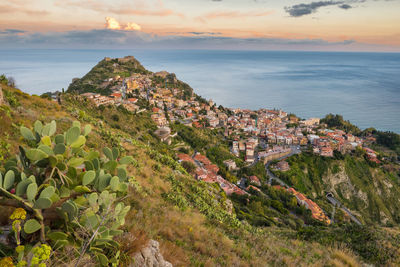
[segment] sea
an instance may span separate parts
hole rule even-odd
[[[66,49],[30,49],[4,50],[0,49],[0,74],[14,77],[19,88],[30,94],[41,94],[45,92],[66,89],[73,78],[82,76],[105,57],[121,57],[132,54],[148,69],[154,72],[164,70],[175,73],[179,79],[189,84],[198,94],[207,99],[211,99],[219,105],[249,109],[274,108],[293,113],[302,118],[322,117],[330,113],[343,115],[348,120],[363,129],[371,127],[381,130],[400,133],[400,53],[315,52],[285,51],[237,51],[215,50],[88,50]]]

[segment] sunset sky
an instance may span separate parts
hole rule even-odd
[[[2,0],[0,4],[0,47],[7,48],[142,48],[225,49],[329,50],[356,51],[400,51],[400,0],[340,0],[336,1],[276,0],[116,0],[112,1],[76,0]]]

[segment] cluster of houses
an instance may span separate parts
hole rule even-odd
[[[364,140],[351,134],[345,132],[341,130],[320,129],[313,132],[307,136],[310,143],[313,147],[313,152],[322,156],[329,157],[333,157],[333,151],[335,150],[339,151],[344,154],[355,149],[357,147],[361,147]]]
[[[369,160],[378,164],[382,163],[381,162],[377,157],[377,152],[369,148],[365,147],[363,149],[366,153],[367,156]]]
[[[185,161],[193,163],[196,167],[194,174],[194,177],[198,180],[203,181],[209,183],[218,183],[227,195],[230,195],[234,193],[241,195],[248,194],[243,190],[226,180],[218,174],[219,169],[217,165],[211,163],[211,162],[206,156],[199,154],[201,153],[197,153],[192,157],[187,154],[178,154],[179,162]]]
[[[328,217],[318,205],[313,201],[309,199],[303,194],[299,192],[298,192],[293,188],[289,188],[287,189],[279,185],[275,185],[274,188],[280,190],[285,190],[290,193],[293,194],[297,201],[299,205],[302,205],[311,211],[312,215],[313,218],[317,220],[321,221],[327,224],[331,224],[331,220]]]

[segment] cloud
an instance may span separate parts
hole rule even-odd
[[[352,4],[356,4],[363,3],[367,2],[367,0],[344,0],[336,1],[331,0],[327,1],[321,1],[308,3],[304,3],[298,4],[284,8],[287,13],[289,13],[290,16],[295,17],[300,17],[302,16],[311,14],[316,12],[319,8],[329,6],[336,6],[342,9],[346,10],[351,9],[353,8]],[[394,0],[373,0],[376,1],[396,1]]]
[[[217,32],[188,32],[188,34],[197,35],[220,35],[223,33]]]
[[[343,4],[343,2],[333,1],[321,1],[317,2],[313,2],[308,4],[304,4],[304,3],[291,6],[292,7],[285,7],[285,11],[289,13],[291,17],[300,17],[306,15],[311,14],[317,11],[320,7],[331,6],[335,6],[341,4]]]
[[[118,30],[122,28],[121,27],[118,21],[115,18],[109,17],[104,18],[106,19],[106,23],[105,25],[106,29]]]
[[[31,32],[21,35],[16,35],[11,32],[4,34],[0,34],[0,46],[6,48],[72,48],[105,48],[138,49],[142,48],[149,49],[240,49],[285,49],[290,50],[307,47],[307,48],[332,47],[346,47],[355,43],[352,39],[339,42],[331,42],[320,39],[296,39],[274,38],[237,38],[215,35],[205,32],[192,32],[193,35],[187,36],[170,35],[162,36],[150,34],[139,31],[134,31],[110,29],[95,29],[97,30],[79,31],[55,32],[42,33],[38,32]]]
[[[141,30],[141,26],[135,23],[129,22],[124,29],[127,30],[135,30],[139,31]]]
[[[339,7],[346,10],[352,8],[352,6],[347,4],[341,4],[343,5],[339,5]]]
[[[0,34],[22,34],[26,33],[26,31],[17,29],[6,29],[4,30],[0,30]]]
[[[115,30],[123,30],[121,29],[127,30],[141,31],[141,26],[136,23],[132,22],[129,22],[125,25],[121,25],[115,18],[109,17],[104,18],[106,19],[105,27],[106,29]]]

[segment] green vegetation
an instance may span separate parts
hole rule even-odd
[[[388,132],[376,131],[375,135],[377,136],[377,143],[388,148],[393,150],[394,151],[400,156],[400,135],[393,132]]]
[[[400,244],[399,233],[395,233],[377,229],[374,227],[368,227],[353,225],[344,225],[344,226],[332,229],[324,227],[312,228],[304,228],[298,232],[299,239],[300,238],[307,241],[314,241],[322,244],[329,245],[339,244],[347,246],[369,262],[380,266],[389,264],[391,262],[400,262],[399,253],[395,250]],[[392,246],[394,243],[395,247]]]
[[[299,229],[303,226],[304,221],[309,224],[320,224],[311,218],[311,212],[303,206],[298,206],[296,198],[284,190],[275,189],[267,186],[262,189],[262,192],[252,191],[250,196],[244,195],[243,196],[235,195],[231,198],[235,205],[236,215],[237,213],[240,220],[245,220],[254,226],[259,227],[271,226],[288,227],[294,229]]]
[[[342,115],[327,114],[321,121],[321,123],[326,123],[328,127],[333,128],[339,129],[352,134],[357,135],[361,133],[361,130],[356,126],[347,121],[344,120]]]
[[[92,128],[89,124],[82,128],[80,122],[76,121],[65,133],[56,135],[56,121],[43,125],[40,120],[35,122],[33,131],[21,125],[20,131],[29,147],[25,148],[19,145],[19,154],[7,161],[4,165],[4,173],[0,173],[0,192],[5,198],[11,200],[2,204],[21,206],[9,217],[13,222],[13,229],[17,245],[31,246],[35,255],[35,249],[39,248],[41,243],[49,242],[54,250],[62,251],[64,247],[74,248],[77,265],[86,254],[93,256],[102,267],[111,264],[117,266],[119,262],[118,243],[112,239],[123,232],[117,229],[125,223],[124,219],[130,208],[120,200],[127,192],[129,179],[126,168],[134,159],[129,156],[120,158],[120,153],[118,149],[104,148],[105,157],[100,159],[98,151],[85,149],[85,143]],[[19,263],[28,261],[29,250],[17,251]],[[31,244],[31,240],[40,240],[40,242]],[[49,257],[50,251],[46,251],[47,256],[46,261]]]

